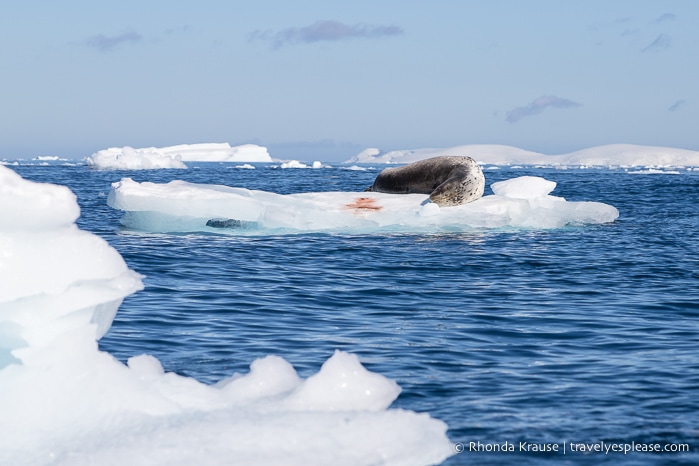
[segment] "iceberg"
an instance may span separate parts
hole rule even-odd
[[[183,161],[188,162],[258,162],[262,163],[273,162],[266,147],[253,144],[247,144],[235,146],[231,146],[227,143],[203,143],[201,144],[189,144],[179,145],[163,148],[158,150],[167,155],[171,155],[176,154],[181,156]]]
[[[127,146],[120,148],[112,148],[101,150],[86,158],[86,162],[90,166],[100,169],[144,170],[153,169],[186,169],[187,167],[182,161],[181,155],[177,154],[166,154],[154,148],[148,149],[136,149]]]
[[[338,351],[327,360],[316,374],[302,380],[288,362],[275,355],[253,361],[247,374],[234,374],[212,386],[166,371],[155,357],[135,354],[125,365],[98,348],[97,340],[106,333],[123,298],[143,288],[141,276],[128,268],[120,254],[98,236],[79,230],[75,224],[80,212],[74,193],[65,187],[27,181],[5,166],[0,166],[0,387],[0,464],[25,465],[157,464],[180,465],[328,464],[343,465],[423,465],[439,463],[454,453],[443,422],[415,412],[388,408],[401,391],[395,382],[365,369],[355,355]]]
[[[625,144],[614,144],[594,147],[566,154],[556,155],[547,155],[510,146],[490,144],[473,144],[442,148],[429,148],[406,150],[398,150],[382,153],[378,148],[368,148],[347,160],[346,163],[409,163],[437,156],[456,155],[468,156],[482,164],[505,165],[579,166],[628,167],[632,166],[655,167],[676,167],[699,166],[699,151],[674,148]]]
[[[201,143],[199,144],[187,144],[158,148],[153,147],[137,149],[131,147],[111,148],[101,150],[86,158],[87,164],[96,168],[107,169],[147,169],[170,168],[188,168],[183,162],[272,162],[266,147],[250,144],[231,146],[227,143]]]
[[[149,232],[215,232],[235,234],[330,232],[366,233],[381,232],[429,232],[511,227],[520,228],[558,228],[568,225],[580,225],[612,222],[620,215],[616,207],[596,202],[572,202],[549,194],[557,184],[539,177],[525,176],[492,184],[493,194],[467,204],[451,207],[440,207],[430,202],[426,194],[390,194],[374,192],[313,192],[282,195],[270,192],[218,185],[198,184],[177,180],[164,184],[137,182],[129,177],[113,183],[107,201],[109,206],[125,212],[120,222],[128,229]]]

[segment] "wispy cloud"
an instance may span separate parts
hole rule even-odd
[[[669,21],[673,21],[676,19],[676,15],[672,13],[665,13],[657,18],[652,23],[657,24]]]
[[[545,110],[551,108],[556,109],[580,107],[582,105],[571,100],[549,95],[550,96],[541,96],[525,106],[515,108],[507,112],[506,120],[511,123],[515,123],[523,118],[536,115],[541,113]]]
[[[111,36],[107,36],[103,34],[92,36],[85,40],[85,44],[102,52],[108,52],[123,44],[131,43],[132,44],[138,43],[142,41],[143,37],[142,35],[134,31],[129,31],[123,33]]]
[[[682,107],[687,103],[686,100],[678,100],[667,109],[670,112],[674,112],[681,108]]]
[[[277,32],[256,30],[250,34],[250,41],[259,40],[271,42],[272,47],[277,49],[283,46],[301,43],[311,43],[325,41],[337,41],[356,38],[372,39],[404,34],[402,28],[392,25],[383,25],[375,26],[362,24],[348,25],[338,21],[328,20],[321,20],[307,26],[296,28],[288,28]]]
[[[620,35],[622,37],[635,35],[639,33],[641,31],[637,28],[629,28],[631,29],[626,29],[621,32]]]
[[[181,26],[169,28],[164,31],[164,34],[168,35],[177,34],[184,34],[190,32],[190,26],[188,25],[183,25]]]
[[[663,49],[669,48],[671,45],[671,38],[668,34],[661,33],[649,44],[640,51],[643,53],[650,52]]]

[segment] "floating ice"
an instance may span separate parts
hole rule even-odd
[[[210,162],[273,162],[266,147],[253,144],[247,144],[235,146],[231,146],[227,143],[204,143],[200,144],[187,144],[168,147],[161,149],[164,154],[177,154],[181,155],[183,161]]]
[[[271,162],[272,160],[265,147],[249,144],[231,147],[228,143],[203,143],[199,144],[186,144],[160,148],[150,148],[136,149],[129,147],[102,149],[86,159],[88,164],[97,168],[108,169],[146,169],[169,168],[187,168],[183,162]]]
[[[337,351],[317,373],[304,381],[286,360],[272,355],[253,362],[247,375],[235,374],[213,386],[164,371],[158,359],[147,355],[132,356],[126,366],[98,348],[96,342],[108,329],[122,298],[143,288],[139,275],[128,269],[121,256],[101,238],[78,229],[74,223],[80,212],[74,195],[65,187],[29,182],[7,168],[0,165],[0,464],[23,465],[163,464],[174,465],[328,464],[341,465],[422,465],[439,463],[453,453],[443,422],[409,411],[387,409],[401,391],[395,383],[363,368],[356,356]]]
[[[475,145],[458,146],[447,148],[430,148],[392,151],[384,153],[375,148],[366,149],[349,159],[347,163],[409,163],[432,157],[450,155],[470,156],[482,164],[507,165],[523,164],[545,166],[572,166],[584,168],[594,166],[612,167],[629,166],[656,167],[674,167],[699,166],[699,151],[674,148],[623,144],[615,144],[593,147],[570,153],[559,155],[547,155],[510,146],[493,144]]]
[[[289,168],[309,168],[308,165],[296,160],[292,160],[285,162],[281,163],[280,168],[286,169]]]
[[[549,195],[557,183],[537,177],[521,177],[493,184],[494,195],[484,197],[474,202],[454,207],[440,207],[429,202],[426,194],[390,194],[371,192],[317,192],[282,195],[269,192],[217,185],[195,184],[177,180],[166,184],[138,183],[127,177],[114,183],[108,197],[108,204],[115,209],[126,211],[121,221],[125,227],[136,230],[154,232],[178,232],[215,231],[237,234],[261,234],[272,232],[348,232],[405,231],[410,232],[466,230],[476,228],[522,227],[531,228],[556,228],[564,226],[613,222],[618,216],[618,210],[612,206],[596,202],[569,202],[562,198]]]
[[[136,149],[129,147],[123,147],[121,148],[111,148],[98,151],[86,159],[87,164],[96,168],[105,169],[127,169],[131,170],[140,169],[158,169],[165,168],[186,169],[187,167],[182,161],[182,157],[177,154],[168,155],[161,152],[154,148],[150,149]]]
[[[546,196],[555,189],[556,183],[539,177],[526,176],[495,183],[490,186],[495,195],[508,198],[519,199],[534,199]]]
[[[356,165],[350,165],[352,166],[344,167],[340,167],[343,169],[353,171],[366,171],[369,169],[366,167],[364,167]]]
[[[314,161],[311,166],[299,161],[295,160],[291,160],[286,162],[281,163],[280,168],[286,169],[289,168],[311,168],[316,169],[323,168],[323,164],[319,161]]]
[[[632,174],[666,174],[679,175],[681,171],[673,170],[648,169],[644,170],[628,170],[627,173]],[[689,172],[692,169],[688,169]]]

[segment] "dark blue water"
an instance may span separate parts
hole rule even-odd
[[[78,225],[103,237],[122,254],[131,268],[145,275],[146,289],[126,299],[110,331],[99,346],[122,360],[146,352],[159,358],[166,369],[212,383],[235,372],[246,372],[252,360],[272,353],[288,359],[304,377],[315,373],[336,348],[357,354],[367,368],[397,381],[404,391],[393,406],[427,413],[448,423],[450,438],[466,449],[444,464],[699,464],[699,172],[641,175],[609,170],[508,169],[485,171],[488,184],[522,175],[542,176],[559,184],[553,194],[577,201],[601,201],[618,207],[621,217],[613,224],[546,230],[481,230],[457,234],[383,235],[304,234],[281,236],[153,235],[135,234],[119,229],[120,214],[105,205],[110,183],[128,175],[138,181],[166,182],[173,179],[247,187],[283,193],[340,190],[360,191],[370,184],[378,171],[272,169],[261,165],[255,170],[232,169],[220,164],[204,164],[188,170],[94,171],[84,166],[12,167],[26,178],[69,185],[77,195],[83,212]],[[690,453],[571,453],[570,443],[689,444]],[[521,442],[566,444],[566,452],[519,452]],[[515,452],[469,451],[470,441],[492,450],[493,444],[514,446]]]

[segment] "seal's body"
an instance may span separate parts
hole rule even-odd
[[[483,196],[485,184],[485,178],[480,167],[472,158],[463,156],[441,156],[420,161],[399,167],[385,169],[378,175],[373,184],[367,191],[397,194],[406,194],[410,193],[429,194],[431,201],[440,206],[454,206],[471,202]]]

